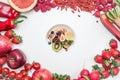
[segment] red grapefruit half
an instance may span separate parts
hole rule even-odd
[[[8,0],[8,1],[12,8],[14,8],[16,11],[21,12],[27,12],[33,9],[37,3],[37,0]]]

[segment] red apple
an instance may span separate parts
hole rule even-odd
[[[41,69],[34,71],[34,72],[32,76],[32,80],[52,80],[52,73],[46,69]]]
[[[7,36],[0,35],[0,56],[5,54],[11,51],[12,47],[12,43],[9,38],[5,37]]]
[[[19,49],[15,49],[13,50],[9,53],[7,62],[8,66],[12,69],[16,69],[22,66],[26,63],[26,57],[24,53]]]
[[[2,55],[1,57],[0,55],[0,66],[3,66],[7,61],[7,56],[6,55]]]

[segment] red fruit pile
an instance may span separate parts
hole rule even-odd
[[[117,5],[112,1],[114,0],[97,0],[95,1],[96,7],[96,9],[94,14],[96,17],[100,17],[100,13],[102,12],[106,12],[115,7]]]
[[[10,39],[12,43],[17,44],[21,43],[22,41],[22,37],[18,35],[16,35],[15,30],[14,32],[11,28],[11,30],[6,31],[4,35]]]
[[[31,79],[33,78],[28,75],[30,71],[30,70],[34,69],[35,71],[40,69],[41,67],[40,63],[36,62],[35,62],[31,64],[30,63],[26,63],[24,66],[24,68],[18,72],[13,71],[9,71],[11,70],[7,67],[4,67],[0,66],[0,79],[11,80],[33,80]]]
[[[34,9],[36,12],[40,10],[42,11],[40,12],[45,12],[51,10],[51,8],[55,8],[56,7],[56,3],[50,0],[38,0],[38,2]]]
[[[92,66],[93,68],[92,72],[90,73],[91,72],[86,69],[83,69],[80,73],[78,78],[74,80],[98,80],[108,78],[111,74],[111,76],[115,76],[118,75],[119,71],[120,73],[120,50],[118,50],[118,44],[116,40],[112,39],[111,39],[109,43],[110,49],[107,49],[103,50],[101,54],[97,54],[94,58],[94,59],[97,64],[96,64]]]

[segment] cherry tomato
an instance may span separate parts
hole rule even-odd
[[[27,71],[31,70],[32,69],[32,65],[29,63],[27,63],[24,65],[24,69]]]
[[[28,74],[26,70],[21,70],[20,73],[22,73],[23,76],[26,76]]]
[[[7,67],[3,67],[5,68],[2,68],[2,73],[4,76],[8,74],[9,73],[9,69]]]
[[[17,73],[15,76],[15,77],[17,80],[21,80],[23,76],[22,73]]]
[[[33,69],[37,70],[40,69],[41,66],[39,62],[33,62],[33,67],[32,65]]]
[[[31,80],[33,79],[29,76],[25,76],[21,79],[24,80]]]
[[[9,71],[8,77],[10,78],[14,78],[16,74],[16,72],[15,71],[11,71],[10,73]]]

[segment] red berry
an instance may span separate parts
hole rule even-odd
[[[100,11],[95,11],[94,16],[99,17],[100,17]]]
[[[114,59],[112,63],[114,66],[115,67],[120,67],[120,58],[115,58],[117,59]]]
[[[118,44],[116,40],[115,39],[111,39],[109,43],[109,46],[114,49],[118,48]]]
[[[81,77],[88,76],[89,76],[89,71],[87,69],[83,69],[80,73]]]
[[[14,44],[18,44],[22,42],[22,37],[20,36],[14,36],[12,40],[12,41]]]
[[[17,73],[15,76],[15,77],[17,80],[21,80],[23,76],[22,73]]]
[[[114,58],[118,58],[120,55],[120,51],[116,49],[112,49],[112,47],[110,50],[111,54]]]
[[[99,5],[97,9],[100,11],[102,11],[103,7],[102,5]]]
[[[102,63],[103,61],[103,59],[101,55],[96,55],[94,58],[94,59],[96,63]]]
[[[81,77],[82,78],[78,78],[78,80],[87,80],[85,78]]]
[[[33,67],[32,65],[33,69],[37,70],[40,69],[41,66],[40,63],[36,62],[33,62]]]
[[[108,64],[104,62],[103,61],[102,66],[103,66],[105,70],[109,70],[111,68],[112,64],[110,63]]]
[[[24,80],[31,80],[33,79],[29,76],[25,76],[21,79]]]
[[[24,65],[24,69],[27,71],[31,70],[32,69],[32,65],[29,63],[27,63]]]
[[[102,57],[105,59],[110,59],[111,58],[111,54],[109,50],[106,50],[102,51]]]
[[[112,76],[116,76],[119,72],[120,71],[119,68],[115,67],[113,67],[113,69],[112,67],[110,71]]]
[[[107,5],[107,1],[105,0],[100,0],[100,2],[103,6]]]
[[[6,67],[5,66],[2,70],[2,75],[6,76],[9,72],[10,70]]]
[[[110,76],[110,72],[108,70],[104,70],[103,72],[102,70],[102,74],[104,78],[108,78]]]
[[[90,74],[90,80],[99,80],[100,78],[100,73],[99,72],[95,70],[96,71],[92,71]]]
[[[107,0],[107,3],[112,3],[114,1],[112,0]]]
[[[6,37],[11,38],[16,35],[14,31],[13,30],[9,30],[5,32],[5,36],[8,36]]]
[[[28,74],[26,70],[21,70],[20,73],[22,73],[23,76],[26,76]]]
[[[9,71],[8,77],[10,78],[14,78],[16,74],[16,72],[15,71],[11,71],[10,73]]]

